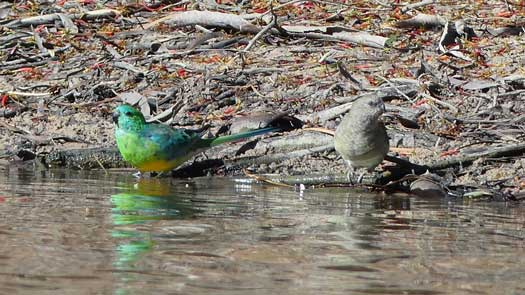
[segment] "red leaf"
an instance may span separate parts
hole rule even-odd
[[[30,67],[24,67],[20,68],[16,71],[21,72],[30,73],[34,71],[34,68]]]
[[[92,69],[100,69],[106,66],[105,65],[104,63],[96,63],[92,65],[91,68]]]
[[[414,108],[422,105],[426,103],[427,103],[427,99],[421,99],[417,101],[416,102],[414,106]]]
[[[512,16],[516,14],[515,13],[510,11],[503,11],[496,14],[499,17],[507,17],[507,18]]]
[[[183,78],[187,77],[188,73],[185,69],[181,68],[177,70],[177,73],[179,77]]]
[[[6,94],[2,96],[1,99],[1,103],[2,107],[6,107],[8,99],[8,94],[7,96]]]
[[[451,155],[455,155],[459,153],[459,150],[457,149],[453,149],[451,150],[445,151],[440,154],[441,157],[443,157]]]
[[[235,111],[235,107],[229,106],[231,107],[226,108],[223,113],[226,115],[228,115],[234,112]]]
[[[36,32],[42,32],[46,27],[45,25],[41,24],[42,25],[38,25],[34,30]]]

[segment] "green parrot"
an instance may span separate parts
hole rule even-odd
[[[156,171],[161,172],[169,171],[179,166],[196,154],[214,146],[270,132],[282,130],[280,128],[274,127],[270,127],[253,130],[231,135],[212,138],[202,138],[202,133],[194,131],[182,129],[176,129],[163,124],[153,123],[146,123],[145,119],[142,113],[129,105],[124,104],[117,107],[113,114],[113,120],[116,124],[115,133],[116,143],[121,154],[125,160],[142,172]]]

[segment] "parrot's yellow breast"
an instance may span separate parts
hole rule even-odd
[[[171,160],[172,161],[162,160],[156,160],[146,161],[136,165],[137,169],[143,172],[156,171],[169,171],[177,167],[187,160],[190,157],[182,157],[184,158],[179,158]]]

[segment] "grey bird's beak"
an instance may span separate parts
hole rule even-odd
[[[117,125],[118,128],[118,121],[120,114],[118,111],[114,111],[112,115],[113,122]]]

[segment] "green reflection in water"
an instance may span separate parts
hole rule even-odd
[[[191,208],[191,203],[186,199],[182,198],[173,192],[173,187],[169,179],[140,179],[138,182],[125,189],[121,192],[111,196],[111,202],[113,207],[111,211],[111,218],[115,228],[111,233],[112,237],[120,240],[115,250],[117,255],[113,265],[119,272],[119,278],[123,285],[135,280],[136,275],[132,271],[140,271],[140,267],[136,265],[142,256],[151,251],[155,245],[155,237],[152,233],[147,231],[148,227],[133,228],[136,225],[145,225],[151,222],[163,220],[169,220],[186,218],[190,217],[197,211]],[[126,287],[115,289],[115,294],[128,294]]]
[[[139,194],[135,192],[127,192],[114,195],[111,196],[111,200],[114,207],[112,210],[112,217],[114,225],[137,224],[155,220],[159,220],[178,219],[184,216],[191,215],[192,211],[174,195],[156,196]]]

